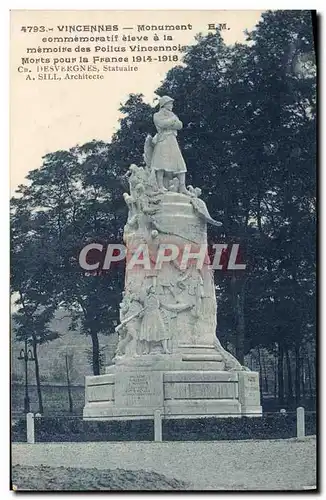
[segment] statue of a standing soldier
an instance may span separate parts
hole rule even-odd
[[[153,149],[150,162],[151,170],[155,172],[158,189],[161,193],[168,190],[164,185],[164,180],[170,181],[174,178],[178,178],[179,187],[178,190],[180,193],[189,194],[185,185],[185,177],[187,170],[186,165],[183,158],[176,138],[178,130],[182,129],[183,125],[177,116],[172,112],[174,100],[168,96],[162,96],[159,101],[160,110],[154,114],[153,118],[157,133],[152,140],[152,145]]]

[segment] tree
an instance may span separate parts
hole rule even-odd
[[[22,196],[13,200],[13,205],[22,204],[28,217],[33,220],[33,229],[40,238],[47,237],[53,249],[45,248],[43,259],[52,270],[55,278],[54,288],[45,290],[48,299],[68,308],[73,314],[72,318],[74,322],[79,321],[82,332],[90,335],[93,348],[93,366],[94,374],[100,374],[98,336],[100,332],[109,333],[114,321],[118,319],[118,312],[119,295],[117,281],[122,282],[121,270],[118,266],[107,275],[101,274],[89,275],[80,266],[78,260],[79,252],[87,243],[99,241],[107,244],[110,240],[116,242],[121,233],[122,221],[119,221],[119,204],[115,203],[120,193],[115,184],[115,174],[108,170],[106,145],[94,142],[69,151],[60,151],[45,156],[42,168],[31,172],[28,177],[32,184],[22,187],[17,192]],[[32,270],[29,266],[25,270],[29,275]],[[23,227],[21,231],[29,231],[29,227]]]
[[[49,326],[57,306],[53,293],[55,276],[47,258],[45,248],[49,242],[46,231],[41,235],[36,235],[33,220],[25,209],[23,200],[15,200],[11,220],[11,290],[14,295],[14,306],[16,310],[12,318],[13,329],[16,341],[25,341],[32,346],[35,368],[35,372],[39,406],[39,411],[43,414],[43,407],[38,355],[38,345],[45,343],[58,338],[58,332],[51,330]]]

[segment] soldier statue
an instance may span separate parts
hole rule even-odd
[[[173,178],[177,178],[178,182],[178,192],[186,194],[190,194],[186,188],[185,183],[185,177],[187,170],[186,165],[181,153],[177,140],[177,131],[182,129],[183,125],[177,116],[172,112],[174,100],[168,96],[162,96],[159,101],[160,110],[154,114],[153,118],[157,133],[154,137],[148,136],[145,143],[144,152],[144,157],[147,165],[151,170],[155,172],[156,180],[159,192],[166,192],[168,187]]]

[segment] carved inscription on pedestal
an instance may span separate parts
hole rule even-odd
[[[130,372],[128,373],[121,373],[117,374],[116,385],[116,406],[130,408],[135,407],[161,407],[163,404],[163,374],[160,372]]]
[[[247,406],[255,406],[260,405],[260,399],[259,382],[258,373],[254,372],[239,372],[239,399],[241,403]]]

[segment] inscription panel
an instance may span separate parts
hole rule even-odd
[[[163,406],[163,376],[162,372],[130,372],[128,373],[120,373],[116,375],[115,394],[115,398],[116,406],[121,408],[144,407],[150,407],[154,408]]]
[[[89,402],[104,401],[110,401],[114,400],[114,384],[100,384],[102,385],[95,386],[91,386],[87,387],[87,399]]]
[[[165,399],[234,399],[238,397],[238,384],[231,382],[165,382],[164,387],[164,395]]]
[[[259,375],[255,372],[239,372],[239,399],[241,403],[247,406],[253,406],[260,405]]]

